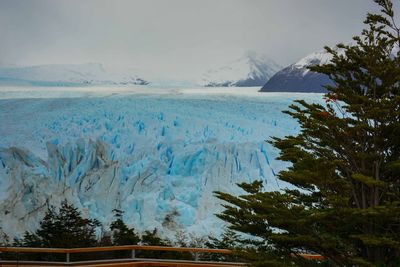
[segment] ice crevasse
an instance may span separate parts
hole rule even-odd
[[[258,100],[247,98],[230,100],[203,97],[181,101],[180,96],[160,98],[144,96],[128,97],[119,97],[78,99],[74,101],[63,99],[15,100],[0,100],[1,109],[12,105],[19,111],[0,115],[0,122],[5,122],[34,109],[37,115],[36,120],[26,119],[0,131],[5,137],[0,143],[0,224],[4,232],[17,237],[26,230],[33,231],[38,227],[40,220],[50,205],[58,206],[65,198],[80,209],[85,215],[99,220],[107,227],[112,220],[112,210],[116,208],[125,211],[124,217],[127,223],[140,231],[157,228],[165,235],[172,236],[178,229],[199,235],[219,234],[224,225],[214,214],[222,210],[221,203],[213,195],[213,191],[224,191],[236,194],[242,193],[236,183],[263,180],[267,190],[275,190],[287,186],[276,178],[276,173],[287,165],[276,160],[278,152],[264,140],[273,135],[283,136],[299,131],[297,123],[281,113],[291,99],[281,101],[277,98]],[[5,135],[3,131],[19,132],[16,136]],[[16,146],[15,138],[19,138],[21,146]],[[52,106],[52,113],[48,110],[45,106]],[[34,129],[28,133],[27,129]]]

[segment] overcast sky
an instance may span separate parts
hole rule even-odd
[[[323,46],[350,41],[353,35],[360,33],[366,13],[375,7],[371,0],[129,0],[33,0],[29,1],[15,0],[0,0],[0,64],[32,65],[37,64],[102,62],[106,67],[120,69],[141,69],[176,77],[194,76],[211,67],[215,67],[238,58],[248,50],[264,53],[281,65],[287,65],[314,51],[322,49]]]

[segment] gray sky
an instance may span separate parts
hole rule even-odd
[[[197,76],[210,67],[215,67],[240,57],[246,50],[253,50],[264,53],[282,65],[287,65],[314,51],[319,50],[324,46],[349,41],[353,35],[360,33],[366,13],[376,7],[371,0],[206,0],[36,0],[29,1],[14,0],[0,0],[0,63],[5,64],[27,65],[40,64],[100,62],[109,68],[122,69],[144,69],[178,78],[183,77]]]

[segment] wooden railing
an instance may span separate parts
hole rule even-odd
[[[191,267],[227,267],[242,266],[246,263],[233,262],[200,261],[199,253],[223,254],[228,255],[233,253],[233,251],[225,249],[192,248],[182,247],[147,246],[132,245],[125,246],[94,247],[76,248],[38,248],[16,247],[0,247],[0,267],[31,266],[80,266],[103,267],[109,266],[116,267],[143,266],[178,267],[182,266]],[[57,262],[32,261],[2,260],[1,258],[2,253],[30,254],[35,253],[65,254],[65,261]],[[70,261],[70,255],[78,253],[95,253],[110,252],[112,251],[131,251],[130,258],[106,260],[76,261]],[[188,252],[194,255],[194,260],[182,260],[154,259],[142,258],[136,257],[136,251],[153,251]],[[324,256],[312,254],[300,254],[301,257],[310,260],[324,260]]]
[[[61,262],[27,261],[5,260],[1,260],[1,253],[0,254],[0,267],[27,266],[115,266],[163,266],[167,267],[190,266],[217,267],[226,267],[241,266],[245,265],[244,263],[230,262],[200,261],[199,257],[200,253],[227,254],[232,254],[232,250],[222,249],[192,248],[180,247],[149,246],[129,245],[127,246],[93,247],[79,248],[38,248],[16,247],[0,247],[0,252],[4,253],[15,253],[17,254],[34,253],[65,254],[65,261]],[[71,261],[71,254],[82,253],[94,253],[109,252],[112,251],[131,251],[131,257],[123,259],[102,260],[80,261]],[[140,258],[136,257],[136,251],[159,251],[182,252],[188,252],[194,254],[194,260],[178,260],[156,259]]]

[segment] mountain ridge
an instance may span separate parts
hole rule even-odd
[[[86,63],[82,64],[54,64],[38,65],[22,67],[0,67],[0,84],[18,84],[38,86],[73,86],[96,85],[127,85],[131,84],[140,85],[145,85],[149,83],[145,80],[135,75],[114,74],[107,71],[101,63]]]
[[[236,87],[244,87],[261,86],[265,84],[275,73],[281,69],[281,66],[266,56],[252,51],[248,51],[243,56],[236,60],[232,61],[225,65],[219,68],[209,70],[205,72],[200,83],[204,86],[209,87],[227,87],[231,86]]]
[[[331,81],[327,75],[310,71],[308,67],[318,65],[328,64],[332,58],[330,54],[323,50],[309,54],[295,63],[288,66],[289,67],[284,68],[271,77],[261,89],[260,92],[292,92],[325,93],[327,90],[323,87],[326,85],[333,85],[333,81]]]

